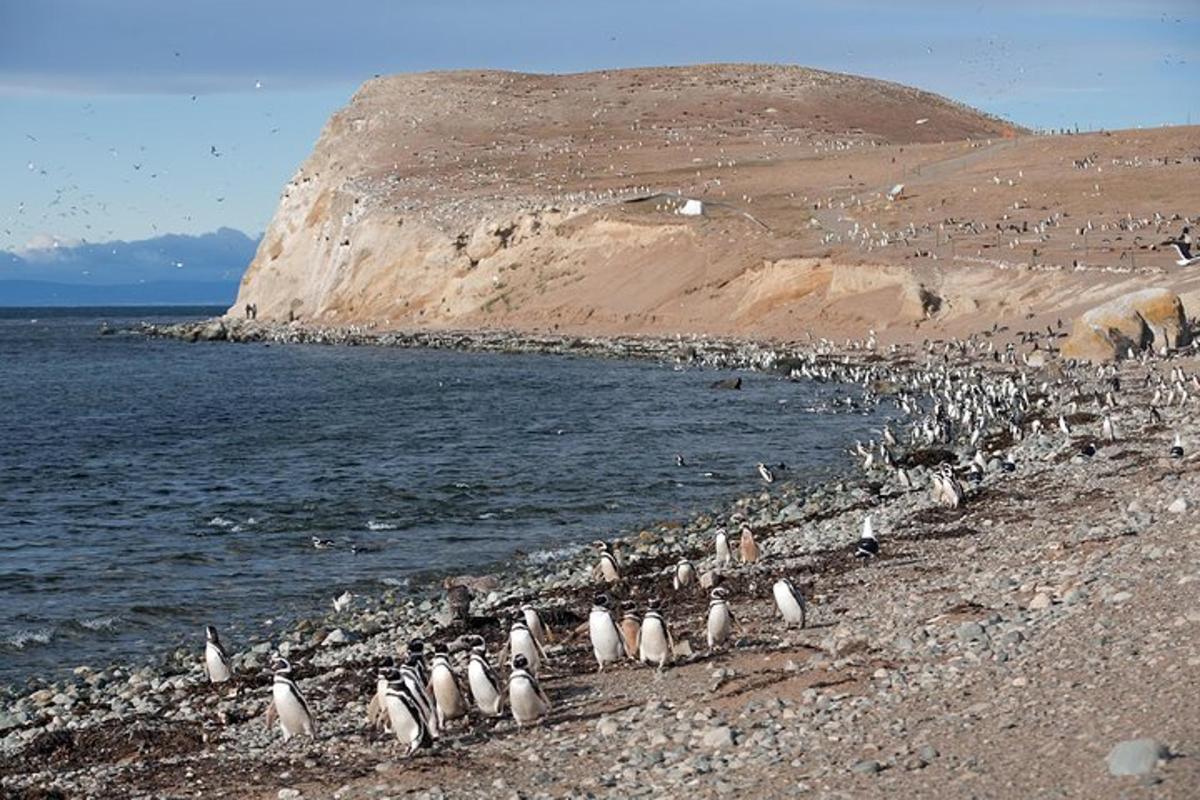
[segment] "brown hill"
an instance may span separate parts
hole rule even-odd
[[[895,84],[795,67],[710,65],[550,76],[499,72],[430,73],[373,79],[327,125],[313,153],[288,185],[231,313],[256,302],[262,319],[295,319],[314,324],[368,323],[395,328],[497,327],[598,332],[705,332],[782,336],[863,332],[869,326],[901,338],[996,319],[1063,313],[1147,280],[1145,269],[1171,264],[1165,254],[1148,250],[1198,205],[1195,129],[1043,138],[935,95]],[[701,200],[697,217],[679,214],[688,199]]]

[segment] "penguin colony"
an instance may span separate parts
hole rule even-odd
[[[876,386],[891,384],[887,396],[909,419],[907,434],[897,435],[890,423],[882,427],[879,442],[856,443],[851,453],[862,460],[862,469],[900,491],[919,491],[906,458],[896,455],[908,445],[911,451],[965,441],[974,447],[974,456],[966,464],[938,463],[930,465],[924,480],[931,504],[955,510],[968,501],[986,473],[1013,473],[1020,466],[1002,444],[1029,436],[1058,436],[1066,449],[1086,458],[1121,439],[1121,431],[1136,429],[1162,430],[1162,408],[1184,405],[1200,394],[1200,376],[1185,374],[1181,367],[1159,372],[1149,368],[1153,353],[1143,353],[1141,387],[1154,395],[1147,408],[1119,400],[1121,384],[1116,367],[1077,368],[1055,383],[1033,381],[1010,352],[992,360],[1014,366],[999,376],[986,374],[976,363],[954,368],[954,357],[974,355],[991,343],[972,340],[926,346],[926,365],[906,375],[883,366],[819,361],[815,353],[792,370],[792,376],[823,382],[853,382],[864,388],[862,398],[847,398],[847,405],[862,407],[886,402]],[[434,746],[450,727],[474,716],[493,719],[510,716],[519,728],[541,722],[555,707],[538,679],[555,668],[546,652],[554,634],[536,605],[520,605],[509,621],[506,644],[493,661],[484,638],[476,635],[452,652],[444,643],[427,652],[423,640],[410,640],[406,655],[379,664],[367,722],[371,727],[394,735],[409,755]],[[565,637],[566,641],[586,632],[599,673],[633,661],[662,672],[678,659],[667,608],[660,597],[648,598],[644,614],[628,599],[614,610],[611,592],[619,592],[625,579],[620,557],[609,542],[596,541],[592,577],[598,590],[585,623]],[[731,592],[722,579],[736,565],[756,565],[765,555],[752,526],[735,513],[713,534],[710,570],[704,572],[686,556],[663,571],[674,591],[708,595],[703,635],[710,654],[735,646],[740,629]],[[316,737],[318,726],[286,659],[276,657],[267,722],[277,723],[285,741],[297,735]],[[789,627],[808,625],[805,593],[786,576],[776,576],[769,588],[776,615]],[[886,556],[871,513],[865,513],[858,538],[847,546],[847,556],[867,567]],[[214,685],[234,678],[230,660],[214,627],[207,628],[203,666]],[[1163,457],[1181,461],[1187,452],[1181,434],[1172,432],[1163,444]],[[739,531],[736,549],[731,543],[729,528]],[[338,608],[349,607],[352,597],[335,600]]]

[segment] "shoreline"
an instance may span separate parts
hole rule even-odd
[[[206,685],[195,652],[163,674],[82,673],[73,695],[64,686],[14,705],[31,720],[0,731],[0,749],[15,761],[69,733],[52,751],[75,769],[0,768],[0,786],[17,793],[56,785],[87,796],[98,791],[183,793],[188,782],[117,764],[79,730],[122,728],[163,739],[139,756],[153,765],[185,763],[212,796],[317,796],[368,797],[367,787],[384,779],[396,792],[425,789],[424,797],[487,795],[468,773],[479,771],[525,796],[556,796],[553,779],[511,774],[502,768],[534,741],[561,749],[569,739],[587,740],[576,783],[599,796],[624,793],[620,782],[608,783],[612,723],[647,742],[615,757],[645,780],[705,796],[720,789],[698,781],[715,759],[749,758],[764,774],[789,769],[821,794],[851,775],[867,797],[947,765],[951,746],[914,743],[911,752],[843,760],[846,741],[881,735],[855,726],[874,709],[920,701],[920,691],[1026,661],[1057,645],[1038,638],[1071,625],[1093,602],[1109,614],[1130,609],[1152,586],[1107,591],[1077,573],[1061,585],[1047,575],[1025,577],[1012,586],[987,563],[994,557],[1016,574],[1035,552],[1054,568],[1055,553],[1106,549],[1110,559],[1141,557],[1122,552],[1140,539],[1161,550],[1172,538],[1159,535],[1150,522],[1161,513],[1195,529],[1195,491],[1178,479],[1194,467],[1194,451],[1177,464],[1164,458],[1171,428],[1197,433],[1186,406],[1162,408],[1165,426],[1121,417],[1122,440],[1083,457],[1078,448],[1098,439],[1099,412],[1075,410],[1076,436],[1058,435],[1053,420],[1070,402],[1031,382],[1039,406],[1021,424],[1044,418],[1043,432],[996,448],[962,509],[941,509],[930,502],[927,484],[932,465],[947,457],[965,468],[975,449],[961,436],[944,445],[894,449],[918,488],[909,490],[879,470],[807,488],[786,484],[738,498],[719,514],[652,526],[618,548],[629,571],[625,594],[642,602],[655,589],[666,592],[670,616],[688,650],[662,687],[637,667],[619,667],[614,679],[594,675],[586,639],[555,644],[547,690],[561,708],[547,727],[517,734],[509,723],[474,724],[495,734],[458,733],[436,751],[405,763],[394,740],[367,733],[363,713],[376,661],[417,634],[438,642],[482,632],[493,655],[500,645],[500,623],[520,602],[535,598],[560,630],[586,618],[594,555],[518,562],[495,589],[476,591],[471,627],[431,622],[445,608],[424,598],[301,622],[280,641],[327,732],[315,744],[285,745],[257,719],[268,695],[262,669],[271,643],[237,644],[235,695]],[[950,384],[1005,387],[1024,371],[1052,382],[1066,382],[1061,363],[1041,371],[990,363],[978,353],[943,353],[927,368],[909,347],[887,354],[823,346],[824,353],[761,343],[637,338],[636,342],[564,337],[523,339],[512,333],[376,334],[235,326],[222,340],[330,343],[452,347],[532,352],[673,360],[684,356],[698,366],[810,372],[816,380],[846,377],[892,398],[902,397],[940,369],[957,376]],[[746,517],[765,553],[762,563],[729,569],[726,579],[737,607],[747,610],[750,629],[731,652],[707,657],[695,623],[706,605],[704,595],[670,594],[668,571],[680,553],[702,568],[711,560],[711,531],[736,511]],[[814,620],[805,631],[784,632],[769,621],[769,581],[781,572],[802,578]],[[782,753],[789,745],[789,716],[843,732],[822,747],[832,755],[819,765],[758,758],[763,747]],[[847,552],[867,511],[877,519],[885,554],[873,572],[857,566]],[[1200,715],[1194,700],[1169,720],[1163,707],[1160,736],[1174,752],[1186,754],[1200,742],[1172,731]],[[1050,541],[1026,541],[1087,507],[1116,521],[1080,525]],[[1180,796],[1198,761],[1189,756],[1165,763],[1167,796]],[[689,736],[655,744],[655,721],[664,713],[689,715]],[[1116,366],[1127,394],[1147,401],[1133,376],[1146,370],[1135,362]],[[1071,502],[1042,486],[1069,479],[1088,489]],[[1197,362],[1191,355],[1149,362],[1151,372],[1182,365],[1192,374]],[[670,699],[619,703],[610,698],[636,694],[630,683]],[[1140,486],[1135,503],[1110,501],[1129,480]],[[1138,480],[1149,469],[1176,476],[1169,487]],[[1085,387],[1104,385],[1091,368],[1069,375]],[[1176,657],[1200,662],[1195,634]],[[1020,465],[1012,478],[1002,469],[1001,449]],[[264,773],[244,786],[231,777],[249,770]],[[186,338],[194,328],[178,329],[142,332]],[[1010,675],[998,695],[1028,686]],[[753,687],[803,685],[796,695]],[[985,442],[1002,443],[1003,425],[993,425]],[[1187,578],[1187,556],[1174,555],[1170,562]],[[1174,544],[1196,553],[1195,537]],[[1177,691],[1197,684],[1175,675]],[[343,769],[328,771],[331,749]],[[928,583],[958,588],[917,591]],[[742,792],[754,781],[728,784]]]

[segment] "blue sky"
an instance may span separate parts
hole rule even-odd
[[[259,233],[273,214],[279,190],[309,151],[328,115],[373,73],[480,67],[559,72],[630,66],[728,61],[793,63],[883,78],[929,89],[1030,126],[1132,127],[1200,121],[1200,6],[1193,0],[1154,2],[841,2],[670,0],[387,2],[292,0],[287,2],[128,0],[0,0],[0,249],[17,249],[30,242],[135,239],[166,233],[199,233],[226,226]]]

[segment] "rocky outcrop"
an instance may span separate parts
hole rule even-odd
[[[1076,320],[1070,335],[1062,347],[1063,357],[1096,362],[1116,360],[1150,347],[1179,347],[1190,342],[1186,318],[1182,302],[1174,292],[1164,288],[1150,288],[1124,295],[1087,311]]]

